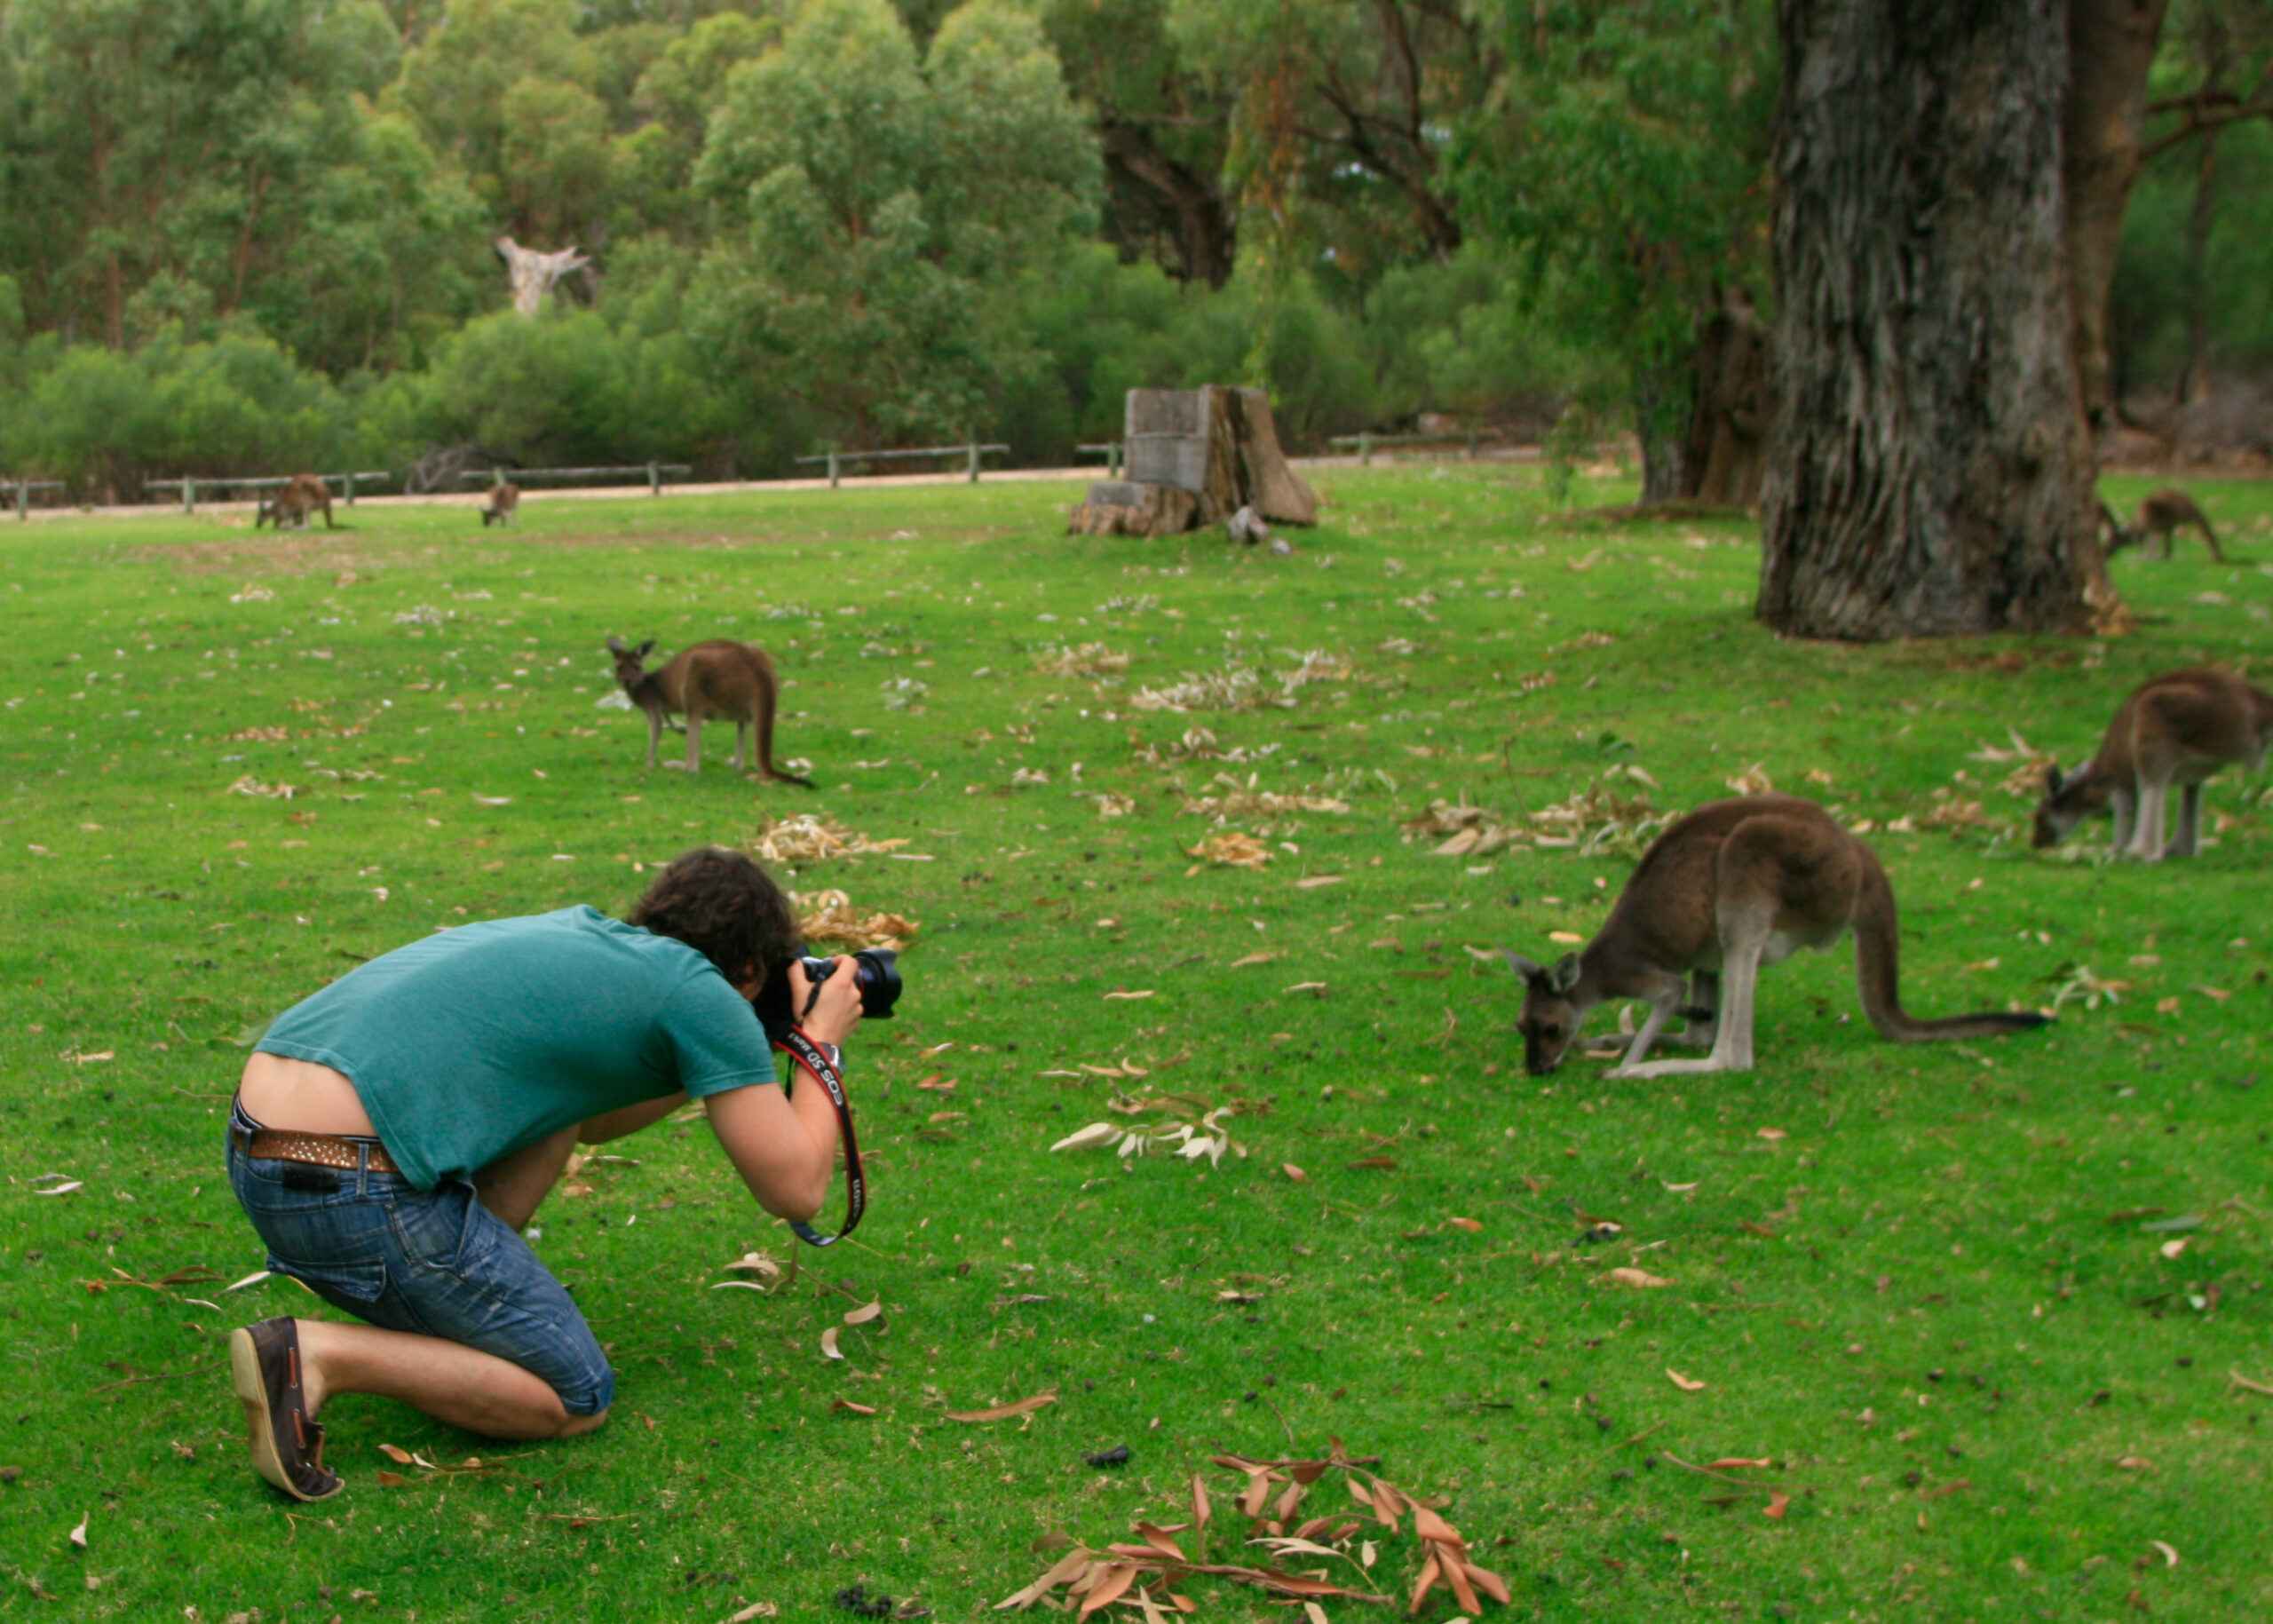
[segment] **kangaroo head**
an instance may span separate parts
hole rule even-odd
[[[2035,812],[2031,841],[2033,847],[2043,850],[2056,845],[2096,808],[2089,797],[2085,771],[2064,774],[2055,762],[2047,765],[2043,796]]]
[[[1572,995],[1580,978],[1580,963],[1577,954],[1565,954],[1550,967],[1544,968],[1517,954],[1505,954],[1511,966],[1525,978],[1525,993],[1517,1024],[1525,1041],[1526,1071],[1533,1075],[1546,1075],[1558,1067],[1582,1026],[1585,1011]]]
[[[644,661],[655,646],[655,639],[650,638],[636,647],[628,646],[619,638],[612,635],[606,639],[606,646],[614,657],[616,679],[627,691],[635,688],[644,676]]]

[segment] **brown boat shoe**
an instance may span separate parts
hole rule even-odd
[[[233,1330],[229,1342],[234,1390],[246,1408],[249,1446],[256,1470],[269,1482],[299,1501],[327,1499],[345,1487],[342,1478],[321,1465],[324,1429],[305,1414],[301,1381],[301,1359],[295,1319],[280,1316]]]

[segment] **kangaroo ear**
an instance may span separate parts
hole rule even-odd
[[[635,652],[638,657],[644,659],[656,647],[656,639],[649,638],[643,642]]]
[[[2065,781],[2062,770],[2056,762],[2047,763],[2044,780],[2045,793],[2048,796],[2058,796]]]
[[[620,655],[627,652],[626,646],[619,638],[610,634],[606,640],[606,646],[610,652]]]
[[[1527,981],[1540,978],[1544,973],[1542,968],[1534,962],[1510,950],[1501,949],[1501,955],[1508,963],[1514,972]]]
[[[1546,974],[1547,983],[1551,991],[1566,995],[1575,986],[1581,973],[1579,955],[1574,953],[1565,953]]]

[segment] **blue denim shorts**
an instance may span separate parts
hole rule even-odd
[[[302,1281],[326,1302],[372,1325],[468,1345],[507,1360],[548,1382],[571,1415],[591,1415],[607,1409],[613,1398],[614,1373],[576,1304],[522,1237],[483,1206],[471,1182],[455,1178],[423,1192],[400,1175],[245,1156],[232,1139],[227,1155],[232,1187],[268,1251],[268,1268]]]

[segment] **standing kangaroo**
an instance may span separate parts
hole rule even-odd
[[[272,523],[281,529],[288,517],[299,527],[306,527],[310,510],[321,510],[328,528],[337,528],[332,514],[330,491],[324,480],[310,472],[294,476],[258,506],[256,516],[256,530],[265,523]]]
[[[2214,668],[2188,668],[2153,677],[2129,694],[2118,708],[2095,756],[2064,776],[2055,762],[2047,769],[2044,796],[2036,813],[2032,844],[2040,849],[2055,845],[2086,818],[2111,809],[2114,827],[2111,850],[2155,862],[2166,855],[2193,856],[2198,848],[2202,784],[2228,764],[2239,761],[2252,772],[2263,767],[2273,737],[2273,699],[2234,674]],[[2182,790],[2176,830],[2166,840],[2167,798],[2174,783]]]
[[[658,747],[667,712],[684,713],[687,741],[686,771],[699,772],[701,728],[707,714],[732,715],[737,722],[737,743],[730,766],[742,770],[746,734],[754,725],[756,742],[749,758],[752,768],[766,779],[812,788],[812,780],[785,772],[774,764],[771,751],[780,685],[769,656],[754,646],[725,638],[696,642],[653,672],[645,671],[644,660],[656,646],[652,638],[634,649],[610,635],[606,645],[615,659],[615,677],[631,700],[645,711],[650,726],[646,767],[656,767]]]
[[[2217,535],[2199,507],[2183,491],[2171,487],[2150,493],[2142,500],[2130,524],[2114,526],[2107,551],[2110,556],[2126,547],[2141,544],[2151,538],[2159,541],[2159,557],[2166,561],[2173,557],[2174,532],[2189,525],[2199,530],[2215,562],[2225,562]]]
[[[501,480],[491,487],[487,496],[487,505],[479,511],[485,530],[493,523],[509,524],[517,522],[518,505],[521,494],[519,485]]]
[[[1937,1020],[1914,1019],[1899,1004],[1897,908],[1891,887],[1874,853],[1814,803],[1770,793],[1710,803],[1675,822],[1648,849],[1593,941],[1546,969],[1512,952],[1504,955],[1526,983],[1521,1017],[1527,1072],[1544,1075],[1558,1066],[1591,1007],[1613,997],[1646,999],[1651,1012],[1612,1076],[1627,1077],[1750,1069],[1754,1064],[1754,997],[1758,971],[1802,947],[1828,949],[1851,927],[1855,934],[1858,989],[1864,1010],[1881,1035],[1896,1042],[1993,1035],[2044,1025],[2036,1013],[1987,1012]],[[1711,1049],[1706,1058],[1643,1061],[1648,1050],[1675,1012],[1689,1023],[1683,1041]]]

